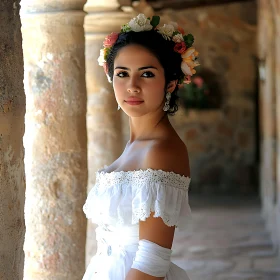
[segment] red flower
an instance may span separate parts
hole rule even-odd
[[[176,43],[174,47],[174,51],[179,53],[181,54],[185,52],[186,50],[186,46],[185,42],[180,42],[182,43]]]
[[[184,29],[179,26],[178,25],[178,30],[183,36],[185,33]]]
[[[109,48],[114,45],[114,44],[118,38],[118,35],[120,34],[113,32],[112,33],[108,35],[105,39],[103,43],[103,45],[105,48]]]

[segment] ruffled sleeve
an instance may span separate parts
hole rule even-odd
[[[147,170],[129,171],[124,171],[108,173],[101,172],[97,173],[95,186],[91,190],[83,209],[87,217],[97,224],[110,224],[123,226],[137,224],[139,220],[143,221],[150,216],[151,212],[154,212],[154,217],[161,217],[166,225],[171,226],[175,226],[181,229],[186,228],[191,212],[188,200],[188,191],[191,178],[167,171],[148,169]]]

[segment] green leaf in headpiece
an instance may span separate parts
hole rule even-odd
[[[185,41],[186,45],[188,48],[192,46],[194,42],[194,38],[192,34],[187,34],[189,35],[184,35],[183,37],[184,39],[184,43]]]
[[[123,25],[122,25],[121,29],[121,33],[123,33],[131,31],[131,27],[127,24]]]
[[[182,74],[178,81],[179,84],[183,84],[185,76],[183,75]]]
[[[154,28],[158,25],[160,21],[160,17],[158,16],[153,16],[151,21],[150,22],[150,23]]]
[[[182,34],[178,31],[174,31],[172,36],[174,36],[178,34]]]

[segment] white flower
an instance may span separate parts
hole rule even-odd
[[[172,35],[175,30],[173,25],[169,24],[164,24],[164,26],[158,28],[158,32],[165,38],[163,39],[170,40],[171,40]]]
[[[98,58],[98,62],[100,66],[104,66],[102,65],[106,62],[104,57],[105,55],[105,51],[106,50],[102,49],[100,51],[100,56]]]
[[[173,36],[172,40],[176,43],[180,43],[184,41],[182,34],[177,34]]]
[[[200,66],[200,63],[198,61],[194,61],[194,67]]]
[[[128,24],[132,31],[137,32],[144,31],[148,31],[152,29],[154,27],[150,24],[150,20],[147,19],[144,14],[139,14],[137,17],[132,19]]]
[[[173,26],[176,31],[178,28],[178,24],[175,22],[170,22],[169,24]]]
[[[112,83],[112,81],[109,75],[107,73],[106,76],[109,83]]]

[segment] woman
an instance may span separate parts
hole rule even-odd
[[[116,99],[119,106],[129,117],[130,131],[130,138],[121,156],[109,166],[97,172],[95,185],[89,193],[84,209],[88,218],[98,225],[96,232],[98,247],[97,253],[92,259],[82,280],[158,280],[162,279],[175,280],[184,280],[189,279],[185,271],[174,264],[170,261],[171,251],[175,228],[185,228],[190,212],[188,201],[188,189],[190,181],[190,172],[187,148],[170,123],[168,118],[168,114],[174,114],[178,108],[176,104],[178,87],[184,83],[190,81],[190,76],[195,72],[194,67],[198,65],[196,60],[198,53],[192,48],[193,38],[191,34],[185,36],[183,30],[174,23],[158,27],[160,17],[154,16],[151,20],[141,14],[123,26],[120,33],[112,33],[104,40],[104,47],[101,51],[99,62],[104,68],[109,80],[112,81]]]

